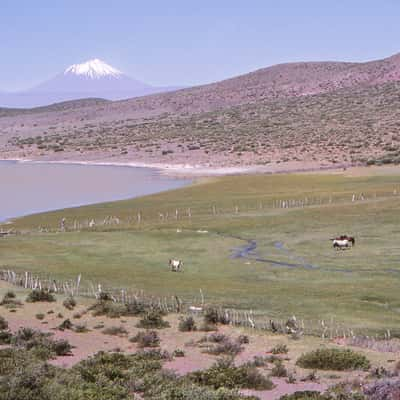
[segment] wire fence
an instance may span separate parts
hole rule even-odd
[[[203,293],[197,301],[189,301],[175,295],[161,297],[150,295],[141,290],[107,287],[99,283],[95,284],[89,281],[83,281],[81,275],[73,279],[61,280],[48,277],[43,274],[34,274],[30,272],[19,272],[9,269],[0,269],[0,279],[10,284],[30,290],[47,290],[57,294],[69,296],[81,296],[100,300],[102,294],[106,293],[114,302],[124,304],[141,304],[147,308],[159,310],[163,312],[170,313],[205,315],[211,309],[217,317],[218,322],[225,324],[259,330],[292,335],[294,339],[304,335],[316,336],[325,339],[353,339],[361,337],[375,339],[390,339],[392,335],[390,329],[382,332],[373,334],[372,333],[351,328],[331,318],[326,320],[310,320],[298,318],[294,316],[279,319],[270,317],[259,311],[226,308],[205,303]]]

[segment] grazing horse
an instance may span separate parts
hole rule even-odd
[[[169,265],[171,269],[172,272],[178,272],[183,271],[183,262],[180,260],[170,259],[169,261]]]
[[[341,249],[343,250],[344,249],[352,247],[355,245],[355,241],[354,237],[351,237],[346,235],[342,235],[340,236],[330,240],[332,240],[333,247],[338,250]]]

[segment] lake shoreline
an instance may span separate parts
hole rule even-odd
[[[8,159],[0,159],[0,161],[12,161],[24,163],[77,165],[100,166],[129,167],[150,169],[159,171],[160,174],[178,178],[212,177],[232,175],[257,174],[263,174],[308,173],[330,171],[342,171],[349,168],[360,167],[355,165],[348,164],[338,165],[321,165],[313,163],[300,163],[301,165],[284,164],[280,165],[255,165],[227,166],[217,167],[198,164],[179,164],[157,163],[151,163],[131,161],[85,160],[76,160],[72,159],[56,160],[43,160],[23,158],[12,158]]]
[[[2,159],[0,163],[0,184],[2,188],[2,195],[0,201],[0,223],[4,224],[17,218],[44,212],[89,205],[130,199],[176,189],[192,184],[194,178],[168,176],[161,174],[158,169],[141,166],[136,166],[74,162],[63,162],[41,161],[22,159]]]

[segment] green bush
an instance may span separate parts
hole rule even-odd
[[[332,370],[342,371],[343,370],[357,370],[355,369],[367,370],[370,366],[370,362],[364,355],[355,352],[349,349],[339,349],[333,348],[331,349],[319,349],[302,355],[297,361],[297,365],[303,368],[309,369]]]
[[[215,389],[224,388],[232,389],[237,388],[242,388],[261,390],[270,390],[274,387],[273,383],[259,372],[256,368],[247,366],[235,366],[231,360],[225,360],[220,360],[207,370],[200,371],[196,371],[188,375],[188,378],[193,382],[200,385],[209,386]]]
[[[196,331],[197,329],[195,321],[193,317],[191,316],[187,316],[189,317],[181,317],[179,323],[178,327],[179,331],[184,332]]]
[[[135,336],[129,339],[132,343],[137,343],[138,347],[144,348],[145,347],[155,347],[159,346],[160,342],[159,334],[155,331],[149,330],[151,331],[142,331],[138,332]]]
[[[35,354],[37,358],[46,359],[58,356],[71,355],[72,347],[67,340],[54,340],[50,338],[51,333],[44,333],[40,331],[29,328],[22,328],[12,337],[11,344],[19,348],[22,348],[28,351],[32,350]]]
[[[27,302],[55,302],[56,300],[53,294],[48,291],[49,290],[41,289],[33,289],[28,295],[26,299]]]
[[[159,311],[155,310],[154,310],[147,312],[139,322],[136,326],[140,328],[151,329],[159,329],[166,328],[170,326],[169,322],[163,320],[162,315]]]

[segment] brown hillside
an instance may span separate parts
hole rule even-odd
[[[309,162],[330,164],[359,162],[383,157],[385,162],[398,159],[400,88],[400,54],[386,59],[364,63],[319,62],[283,64],[259,70],[252,73],[213,84],[156,95],[115,102],[96,100],[83,100],[31,110],[25,110],[16,115],[3,116],[0,120],[0,157],[14,156],[35,158],[102,159],[115,158],[111,160],[222,165]]]

